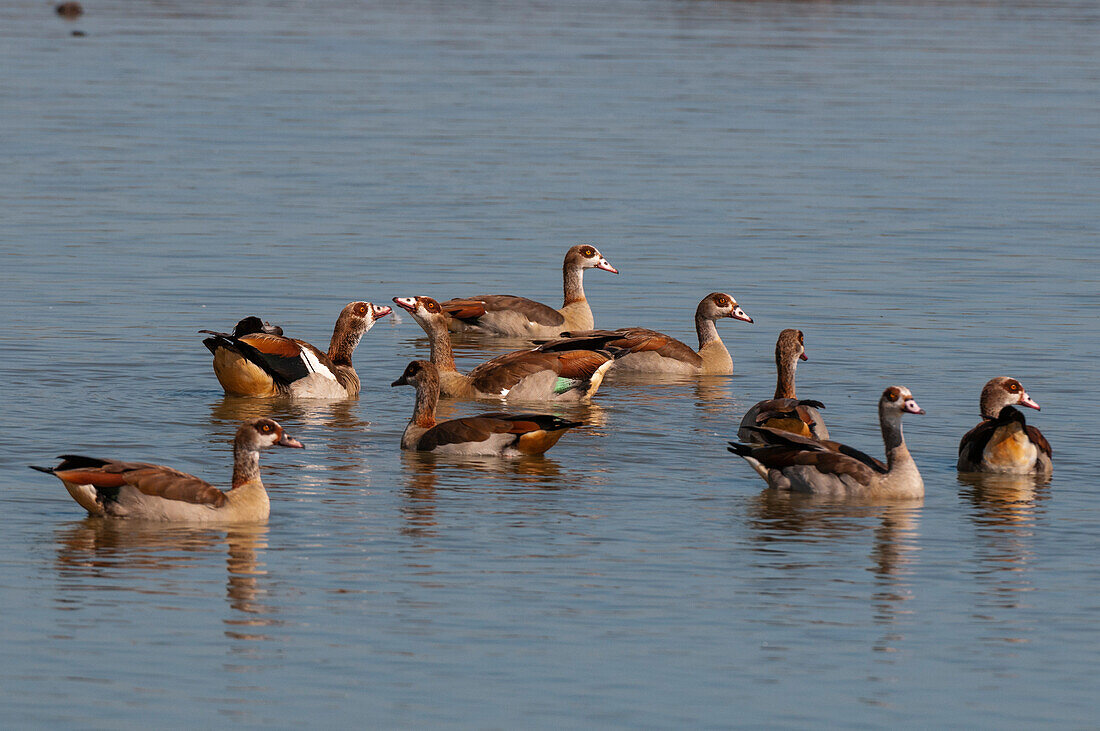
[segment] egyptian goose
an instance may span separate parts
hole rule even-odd
[[[618,270],[611,265],[593,245],[584,244],[571,247],[567,252],[563,263],[564,305],[557,310],[536,301],[511,295],[489,295],[467,298],[457,298],[442,303],[449,330],[456,332],[478,332],[506,336],[536,338],[557,337],[562,331],[572,329],[590,329],[594,327],[594,318],[583,289],[583,274],[586,269],[596,268],[617,274]]]
[[[988,381],[981,392],[980,407],[983,421],[964,435],[960,442],[957,469],[964,472],[983,472],[1017,474],[1035,474],[1049,476],[1052,472],[1052,448],[1037,427],[1027,425],[1024,415],[1013,406],[1017,404],[1038,410],[1040,406],[1028,394],[1018,380],[1006,377],[998,377]]]
[[[545,343],[541,346],[544,351],[552,351],[559,348],[608,348],[615,352],[617,370],[650,373],[724,375],[732,374],[732,358],[717,332],[716,320],[727,317],[750,323],[754,320],[746,314],[730,294],[716,292],[707,295],[697,306],[695,321],[699,344],[698,353],[683,342],[662,333],[643,328],[625,328],[614,330],[569,331],[562,333],[562,339]]]
[[[590,399],[600,386],[606,372],[614,363],[611,353],[584,349],[565,350],[558,352],[542,352],[538,349],[517,351],[501,355],[478,366],[468,374],[461,374],[456,368],[449,334],[441,305],[430,297],[393,297],[396,304],[411,313],[429,337],[432,363],[438,368],[441,392],[448,397],[503,399],[518,401],[577,401]]]
[[[808,360],[805,350],[803,332],[796,329],[785,329],[778,336],[775,351],[775,360],[777,368],[777,383],[773,399],[761,401],[750,408],[741,421],[738,436],[741,441],[760,443],[756,433],[748,427],[768,427],[817,439],[829,439],[828,431],[818,410],[825,406],[819,401],[797,399],[795,388],[795,371],[799,360]]]
[[[413,416],[402,436],[401,449],[455,455],[498,455],[506,457],[541,454],[548,450],[571,428],[584,425],[580,422],[567,421],[553,415],[489,413],[436,423],[435,412],[440,392],[439,370],[430,361],[412,361],[401,376],[391,386],[412,385],[417,389]]]
[[[199,331],[212,334],[202,342],[214,355],[213,368],[218,379],[228,395],[263,397],[281,395],[303,398],[342,398],[359,395],[360,381],[352,363],[352,354],[364,334],[381,318],[392,312],[389,306],[376,306],[369,302],[352,302],[343,308],[336,322],[327,355],[304,341],[261,330],[255,331],[259,318],[246,318],[237,325],[251,331],[238,335],[236,327],[233,334]]]
[[[763,477],[770,487],[779,490],[845,497],[876,498],[918,498],[924,495],[923,480],[905,444],[902,432],[902,415],[906,413],[923,414],[924,410],[917,405],[910,390],[904,387],[892,386],[885,390],[878,404],[880,424],[886,449],[887,464],[855,449],[833,441],[811,439],[787,432],[765,427],[747,427],[761,436],[761,444],[730,443],[729,451],[741,456]]]
[[[263,521],[269,516],[269,499],[259,474],[259,450],[273,446],[303,448],[303,444],[288,435],[278,423],[270,419],[262,418],[243,423],[238,429],[234,441],[234,465],[231,489],[225,492],[194,476],[163,465],[107,460],[74,455],[62,455],[60,465],[52,468],[31,466],[36,470],[52,474],[62,481],[70,495],[91,515],[167,521],[232,522]]]
[[[258,317],[254,316],[248,316],[237,322],[232,332],[228,333],[210,330],[199,330],[198,332],[224,337],[235,337],[239,338],[245,335],[259,333],[282,336],[284,333],[281,327],[262,320]]]

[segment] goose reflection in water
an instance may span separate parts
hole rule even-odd
[[[400,454],[408,481],[403,491],[405,503],[401,509],[407,523],[402,532],[409,535],[434,536],[437,523],[437,498],[439,490],[472,490],[509,495],[519,492],[536,490],[548,492],[567,489],[579,481],[571,480],[556,461],[541,454],[519,458],[485,457],[448,457],[427,453],[405,451]]]
[[[105,599],[101,592],[127,590],[141,594],[156,594],[159,604],[171,603],[170,596],[177,595],[182,599],[193,596],[196,578],[178,572],[209,565],[211,558],[226,551],[226,600],[233,612],[224,619],[227,637],[238,640],[272,640],[261,628],[283,624],[271,616],[276,612],[272,606],[263,602],[268,576],[262,561],[262,552],[267,546],[268,527],[264,525],[246,525],[215,529],[170,526],[160,523],[89,518],[75,525],[58,531],[56,565],[64,597],[61,601],[67,610],[93,605],[101,612]],[[84,596],[81,591],[95,592]]]
[[[1034,631],[1034,624],[1024,617],[1017,619],[1003,611],[1025,607],[1025,595],[1035,589],[1030,576],[1035,557],[1034,534],[1038,523],[1045,514],[1043,504],[1049,497],[1047,486],[1048,478],[1036,476],[982,473],[961,473],[958,477],[960,485],[960,498],[970,503],[969,517],[975,528],[977,539],[977,566],[971,570],[978,588],[977,615],[984,618],[997,628],[993,639],[1012,643],[1025,641],[1024,632]]]
[[[898,626],[907,614],[903,604],[913,598],[913,565],[919,549],[919,520],[924,500],[844,499],[769,490],[763,490],[750,507],[750,526],[755,529],[760,551],[772,556],[787,556],[783,544],[820,543],[847,541],[871,531],[868,570],[874,574],[875,587],[866,599],[874,611],[873,620],[885,630],[871,645],[872,651],[888,653],[896,651],[905,638]],[[801,552],[788,562],[777,565],[785,572],[814,572]]]

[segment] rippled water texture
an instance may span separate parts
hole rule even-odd
[[[0,7],[0,207],[3,211],[0,454],[1,719],[9,726],[325,725],[511,727],[810,725],[1090,726],[1096,724],[1097,510],[1093,406],[1097,367],[1100,10],[1091,2],[718,2],[662,0],[350,3],[87,2],[84,17],[66,23],[46,3],[17,0]],[[355,354],[365,391],[352,402],[308,405],[223,398],[198,333],[256,313],[323,347],[339,309],[350,300],[513,292],[557,304],[563,250],[592,240],[622,273],[588,272],[586,286],[600,326],[646,325],[692,340],[691,311],[707,291],[730,291],[757,323],[722,322],[737,375],[653,383],[610,376],[593,406],[559,409],[592,425],[566,436],[544,460],[459,462],[403,456],[396,450],[413,392],[388,385],[427,344],[409,316],[386,318]],[[921,504],[848,505],[777,496],[724,447],[745,408],[772,392],[774,337],[785,326],[804,329],[810,360],[799,367],[799,395],[824,400],[833,436],[879,455],[874,403],[886,384],[909,385],[928,415],[906,419],[907,436],[928,485]],[[267,525],[224,530],[88,521],[55,480],[25,468],[68,452],[168,463],[224,485],[235,424],[260,413],[275,416],[308,447],[263,455],[273,514]],[[1027,414],[1055,446],[1054,480],[959,478],[953,466],[958,437],[976,422],[981,384],[997,374],[1019,377],[1044,410]],[[511,345],[467,339],[457,349],[463,368]],[[486,405],[444,402],[447,416],[487,411]]]

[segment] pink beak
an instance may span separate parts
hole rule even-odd
[[[614,267],[605,259],[601,258],[599,262],[596,266],[596,268],[617,274],[620,272]]]
[[[800,360],[807,361],[808,361],[808,357],[804,351],[799,355]]]
[[[373,305],[373,312],[375,319],[379,319],[383,317],[392,313],[392,308],[385,306]]]
[[[1020,396],[1018,403],[1021,405],[1038,410],[1041,410],[1039,404],[1035,401],[1025,392]]]
[[[415,298],[406,298],[394,297],[392,299],[396,304],[410,313],[414,313],[416,308],[415,305]],[[410,300],[407,302],[403,300]]]
[[[916,403],[914,399],[907,399],[903,405],[903,410],[906,412],[916,414],[925,414],[925,411]]]

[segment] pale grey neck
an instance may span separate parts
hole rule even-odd
[[[700,351],[705,346],[713,342],[721,340],[714,320],[707,318],[700,314],[696,314],[695,321]]]
[[[887,459],[888,468],[893,469],[894,465],[907,461],[911,461],[911,456],[905,444],[902,429],[902,414],[893,408],[888,410],[880,404],[880,423]]]
[[[234,466],[232,480],[232,487],[236,488],[251,481],[259,479],[259,451],[254,446],[243,444],[240,438],[235,441],[234,450]]]
[[[583,269],[567,262],[563,266],[563,279],[564,301],[563,306],[578,302],[585,301],[586,297],[583,288]]]
[[[776,357],[777,373],[777,383],[774,398],[787,398],[796,399],[795,378],[795,373],[797,365],[797,358],[793,359],[783,359],[778,353]]]

